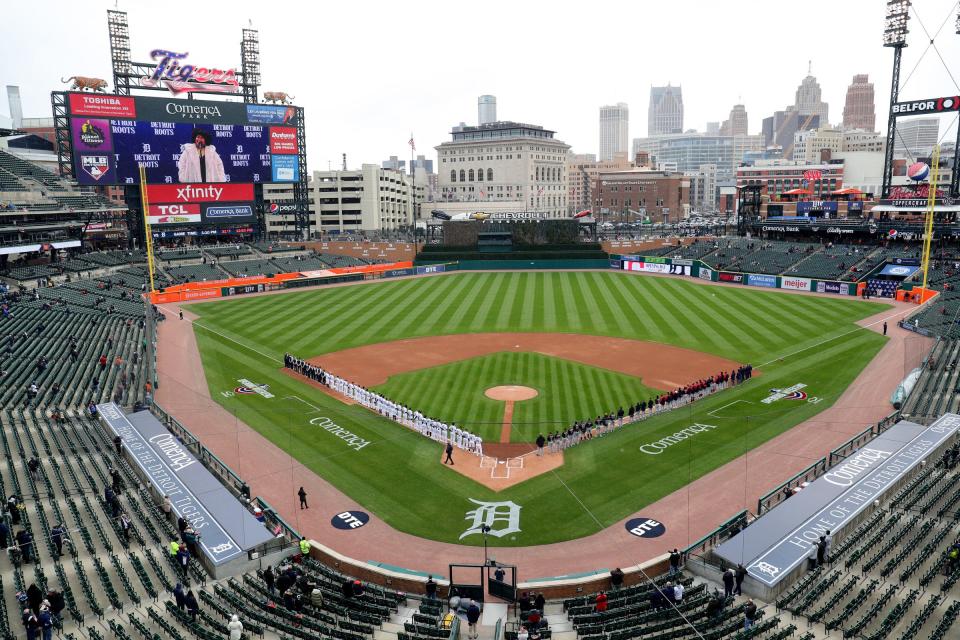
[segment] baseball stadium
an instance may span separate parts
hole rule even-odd
[[[475,200],[437,199],[396,214],[410,223],[330,234],[317,201],[349,179],[307,176],[306,110],[286,92],[261,90],[259,32],[244,28],[238,70],[179,66],[186,54],[156,49],[148,62],[135,62],[125,11],[107,11],[113,78],[73,76],[51,93],[52,141],[25,125],[0,128],[0,412],[2,523],[0,639],[133,640],[295,639],[378,640],[699,640],[941,639],[960,637],[960,205],[960,134],[908,164],[888,153],[876,195],[829,182],[833,164],[811,165],[791,184],[744,163],[725,214],[695,216],[660,202],[656,212],[610,209],[653,173],[683,194],[689,179],[643,163],[595,178],[596,206],[559,212],[537,194],[521,212]],[[455,144],[501,136],[515,145],[553,140],[543,127],[499,121],[453,131]],[[957,97],[905,102],[893,95],[888,116],[893,137],[900,115],[938,113],[959,130]],[[889,1],[886,34],[897,79],[908,33],[896,17],[916,12],[907,1]],[[551,156],[530,156],[530,178],[548,186],[564,174]],[[418,193],[412,159],[409,184],[399,170],[389,193]],[[469,168],[469,181],[492,182],[493,169]]]

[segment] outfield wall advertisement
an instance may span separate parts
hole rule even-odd
[[[679,259],[656,257],[628,256],[621,255],[611,257],[611,267],[631,271],[692,276],[703,280],[774,289],[781,289],[842,295],[857,295],[857,283],[829,281],[821,281],[809,278],[763,274],[751,274],[747,273],[715,270],[699,260]]]

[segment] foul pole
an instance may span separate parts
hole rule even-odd
[[[931,174],[929,180],[924,245],[922,257],[923,281],[922,289],[925,294],[927,290],[929,259],[931,250],[934,222],[934,214],[937,196],[937,188],[939,172],[939,163],[940,149],[939,145],[934,145],[930,170]]]
[[[145,168],[141,165],[139,168],[141,199],[145,237],[145,246],[147,254],[147,260],[150,284],[150,293],[155,292],[154,271],[154,260],[152,242],[152,235],[149,220],[149,206],[146,181]]]

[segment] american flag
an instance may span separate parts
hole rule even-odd
[[[409,145],[413,151],[416,151],[415,143],[414,141],[413,134],[411,134],[411,138],[408,142]]]
[[[486,198],[486,194],[485,190],[481,189],[479,192],[480,197],[482,198]]]

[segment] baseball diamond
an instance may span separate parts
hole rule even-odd
[[[702,285],[698,283],[607,272],[528,272],[520,273],[462,273],[188,305],[210,396],[233,416],[273,442],[299,464],[316,473],[395,529],[437,541],[483,544],[482,536],[464,535],[463,519],[473,500],[514,503],[523,508],[519,530],[486,541],[492,546],[525,546],[569,540],[597,532],[831,406],[884,343],[884,338],[854,323],[890,307],[879,303]],[[296,354],[413,412],[479,435],[494,466],[481,468],[481,457],[464,450],[453,454],[453,465],[439,465],[443,446],[400,421],[392,421],[283,368],[284,353]],[[630,415],[625,411],[679,387],[751,364],[755,376]],[[489,453],[503,439],[505,402],[486,397],[485,390],[508,384],[536,389],[536,397],[512,403],[508,438],[517,453]],[[772,389],[785,389],[801,383],[818,402],[763,402]],[[172,382],[162,393],[183,403],[200,405],[207,391]],[[270,387],[272,397],[221,394],[241,377]],[[361,447],[318,434],[317,423],[333,424],[365,444]],[[614,418],[582,431],[573,441],[560,435],[568,426],[609,414]],[[509,465],[510,482],[496,483],[515,455],[526,462]],[[535,441],[542,434],[547,444],[539,467]],[[571,345],[579,342],[590,347],[577,352]],[[256,491],[257,472],[247,479]]]

